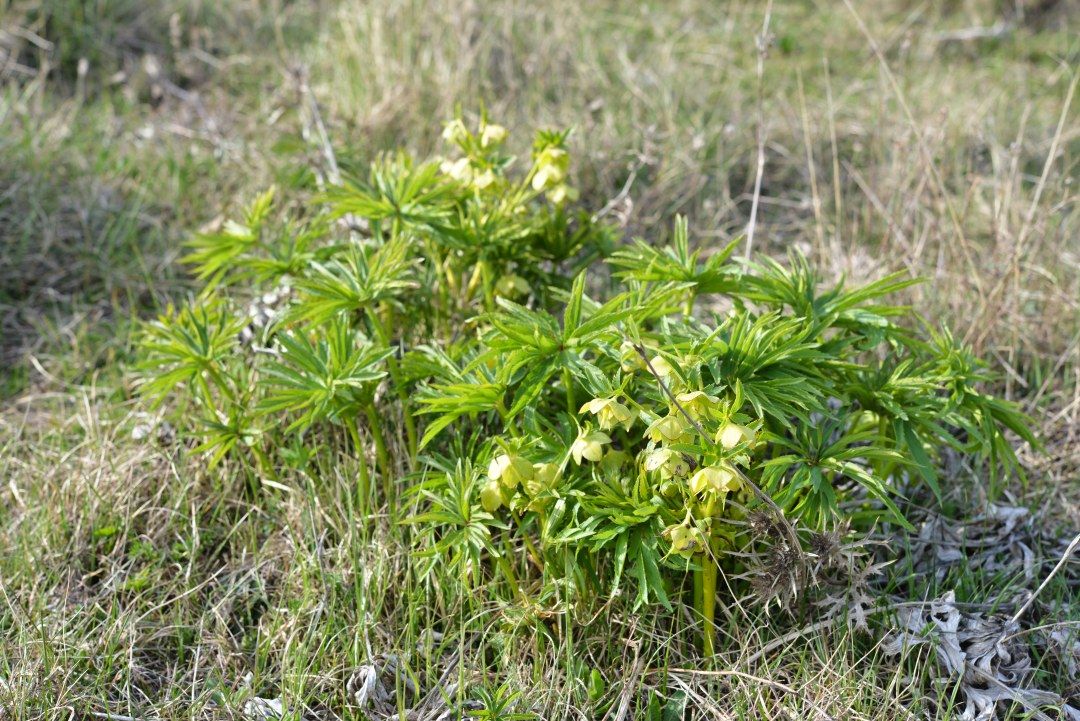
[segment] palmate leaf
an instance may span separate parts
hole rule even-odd
[[[268,395],[258,404],[258,412],[265,415],[278,413],[301,414],[288,427],[288,431],[306,427],[319,420],[348,421],[370,403],[374,383],[387,375],[382,363],[393,351],[389,348],[374,346],[343,322],[334,322],[326,330],[325,335],[314,340],[301,333],[282,333],[277,338],[282,348],[280,360],[269,363],[263,370]]]
[[[647,484],[614,480],[592,482],[580,499],[582,509],[591,520],[588,535],[582,539],[592,553],[610,552],[614,553],[611,595],[617,594],[626,571],[636,582],[634,608],[640,608],[653,600],[670,609],[670,603],[660,571],[661,557],[658,541],[663,526],[662,520],[663,510],[655,501]]]
[[[420,443],[421,448],[425,447],[447,427],[463,416],[484,413],[496,410],[502,401],[506,387],[497,383],[473,380],[465,383],[434,384],[420,391],[416,398],[419,406],[416,412],[421,415],[436,415],[428,424]]]
[[[330,233],[329,218],[323,214],[303,224],[287,223],[271,238],[264,243],[259,254],[249,253],[243,259],[243,263],[236,271],[235,275],[241,278],[250,276],[259,281],[275,281],[284,277],[297,278],[304,276],[313,262],[324,262],[343,250],[342,246],[330,245],[320,245],[320,241],[326,240]]]
[[[197,277],[213,286],[226,274],[232,271],[243,271],[248,261],[247,257],[261,242],[262,229],[271,209],[275,191],[272,187],[255,198],[246,212],[243,224],[229,219],[219,231],[196,234],[185,244],[191,249],[190,253],[180,259],[182,263],[195,265]]]
[[[199,305],[184,308],[178,312],[171,308],[164,314],[144,326],[141,347],[143,358],[138,367],[142,374],[139,383],[140,392],[161,403],[168,394],[182,384],[195,383],[200,387],[191,390],[197,393],[202,392],[207,402],[209,393],[208,378],[224,391],[228,390],[225,367],[238,341],[238,335],[245,322],[229,314],[223,304],[211,298]]]
[[[507,417],[512,418],[537,401],[550,386],[552,378],[566,370],[572,369],[585,355],[593,352],[600,338],[606,336],[612,341],[620,337],[619,324],[634,314],[635,309],[627,303],[627,295],[619,295],[598,308],[584,296],[584,274],[576,279],[567,299],[561,324],[549,313],[529,309],[505,299],[499,299],[499,310],[481,317],[493,327],[484,339],[487,349],[472,364],[498,368],[499,379],[514,395]]]
[[[849,314],[858,308],[864,315],[869,314],[883,318],[909,313],[909,307],[877,303],[881,298],[921,282],[919,278],[909,278],[901,271],[856,288],[845,291],[843,279],[827,290],[820,290],[821,280],[804,255],[796,253],[789,257],[790,268],[785,268],[772,258],[764,257],[757,261],[743,261],[750,272],[743,277],[739,295],[749,300],[768,304],[777,310],[789,309],[798,317],[830,325],[842,318],[853,320],[859,316]]]
[[[765,434],[764,438],[779,454],[763,462],[762,486],[779,505],[815,527],[822,528],[841,517],[836,487],[839,480],[845,478],[856,481],[884,506],[892,519],[906,528],[912,529],[891,497],[891,492],[884,478],[879,478],[872,469],[881,465],[905,465],[905,457],[888,447],[888,441],[873,431],[845,431],[841,421],[831,420],[817,424],[800,424],[791,435]]]
[[[843,279],[828,288],[821,288],[822,280],[803,255],[793,252],[787,269],[771,258],[765,257],[758,261],[742,261],[748,272],[741,277],[741,285],[734,295],[739,298],[762,304],[781,314],[789,314],[802,319],[819,333],[823,349],[839,355],[849,343],[861,350],[870,350],[888,339],[910,344],[914,340],[909,332],[892,321],[893,317],[910,314],[910,307],[882,302],[884,297],[920,282],[899,272],[852,289],[847,289]]]
[[[422,557],[445,560],[455,575],[472,583],[476,583],[483,568],[483,558],[500,553],[492,540],[492,530],[505,529],[506,525],[482,508],[479,495],[481,469],[468,462],[459,460],[442,473],[436,474],[412,490],[426,502],[429,509],[405,519],[402,523],[419,526],[426,531],[432,543],[417,553]]]
[[[966,442],[958,445],[966,452],[976,454],[989,462],[991,480],[997,482],[1005,473],[1015,473],[1023,478],[1023,469],[1017,459],[1013,443],[1005,436],[1008,431],[1037,450],[1042,445],[1032,429],[1036,424],[1015,403],[991,396],[980,389],[995,379],[994,375],[987,371],[985,363],[978,359],[969,348],[957,342],[946,328],[931,332],[928,347],[937,356],[933,362],[933,376],[947,395],[941,423],[960,429],[967,437]]]
[[[740,268],[726,264],[741,240],[737,239],[702,262],[700,258],[702,250],[690,251],[686,217],[678,216],[672,246],[658,246],[636,239],[633,246],[614,252],[607,262],[619,269],[615,274],[623,279],[646,283],[680,283],[693,290],[695,294],[728,293],[736,291],[740,286]]]
[[[730,319],[702,342],[693,346],[706,357],[706,366],[716,383],[729,388],[740,386],[745,398],[759,416],[790,427],[793,419],[806,420],[810,411],[821,406],[830,386],[830,380],[824,373],[824,365],[830,359],[819,350],[819,344],[813,329],[798,319],[782,318],[772,313],[755,318],[746,313]]]
[[[612,227],[595,219],[588,213],[582,210],[574,216],[561,206],[553,208],[544,205],[533,219],[523,240],[537,259],[558,263],[573,259],[572,276],[586,268],[599,257],[609,255],[618,238]]]
[[[440,174],[438,162],[428,162],[417,165],[405,154],[384,157],[372,164],[367,180],[351,180],[327,191],[320,199],[328,204],[334,218],[352,214],[377,222],[391,221],[401,226],[411,226],[414,230],[442,227],[452,215],[454,202],[459,192],[457,185]]]
[[[237,446],[255,446],[262,434],[262,430],[255,421],[246,404],[231,402],[228,406],[228,413],[215,412],[200,419],[199,424],[203,441],[193,450],[197,453],[211,452],[207,464],[211,469]]]
[[[406,291],[415,287],[415,282],[410,277],[411,269],[415,263],[410,242],[401,234],[379,247],[373,248],[353,245],[327,263],[311,262],[307,275],[296,279],[294,284],[298,298],[285,315],[285,323],[302,322],[320,324],[326,323],[340,315],[359,312],[383,301],[395,301]]]
[[[423,382],[416,396],[416,415],[431,416],[420,443],[421,448],[427,447],[441,432],[461,417],[496,411],[502,405],[506,386],[496,380],[496,374],[485,364],[475,362],[475,352],[470,344],[465,344],[464,358],[455,360],[445,348],[433,346],[421,346],[406,355],[403,365],[405,376],[411,382]],[[450,350],[460,350],[460,347],[450,346]]]
[[[521,214],[521,206],[504,198],[492,203],[473,197],[465,197],[453,213],[442,225],[432,228],[432,238],[437,242],[460,253],[460,259],[470,264],[480,260],[511,261],[527,265],[528,236],[532,229],[529,216]]]
[[[925,363],[917,364],[913,358],[906,358],[892,365],[886,364],[854,370],[843,382],[844,391],[859,407],[871,411],[879,417],[883,437],[881,442],[889,445],[908,457],[915,469],[940,500],[941,494],[933,453],[926,450],[939,446],[950,445],[959,449],[960,445],[948,425],[956,425],[950,418],[941,382],[932,372],[932,366]]]

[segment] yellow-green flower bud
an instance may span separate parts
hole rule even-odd
[[[495,290],[496,294],[505,298],[513,298],[528,295],[531,289],[528,283],[521,277],[513,273],[509,273],[501,277],[496,283]]]
[[[533,474],[532,478],[524,482],[524,488],[526,493],[531,497],[537,496],[544,492],[553,488],[557,482],[560,474],[560,470],[558,465],[554,463],[537,463],[533,465]]]
[[[549,147],[542,151],[536,158],[536,170],[532,179],[532,188],[536,191],[542,191],[560,184],[565,180],[569,165],[569,156],[564,149],[553,147]]]

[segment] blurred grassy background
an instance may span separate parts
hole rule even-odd
[[[318,148],[302,136],[300,82],[310,83],[339,154],[356,162],[401,145],[421,154],[438,151],[439,120],[483,107],[510,127],[573,126],[584,201],[601,204],[628,186],[627,233],[662,239],[675,212],[689,214],[699,242],[716,245],[745,231],[752,204],[760,140],[763,165],[756,248],[781,253],[794,245],[813,253],[824,266],[863,277],[904,267],[930,280],[914,296],[928,318],[950,321],[982,350],[1037,384],[1076,343],[1079,253],[1073,188],[1079,140],[1074,110],[1067,110],[1080,45],[1067,2],[884,2],[853,11],[831,2],[717,3],[689,0],[673,3],[304,2],[77,0],[4,0],[2,177],[3,261],[0,300],[24,321],[7,319],[6,356],[25,344],[19,325],[62,321],[43,312],[74,292],[82,300],[144,304],[182,290],[171,262],[178,238],[269,183],[302,184]]]
[[[302,698],[346,663],[320,644],[371,611],[355,608],[324,620],[316,587],[338,571],[344,592],[356,583],[348,568],[362,561],[384,576],[371,593],[398,589],[404,545],[392,537],[385,553],[355,547],[336,570],[314,569],[323,543],[303,521],[310,509],[289,495],[259,510],[234,501],[218,482],[129,440],[133,407],[121,363],[130,356],[132,318],[148,315],[192,288],[175,261],[186,233],[229,212],[272,182],[304,195],[323,159],[301,87],[308,86],[345,167],[401,145],[419,154],[437,152],[441,120],[482,107],[514,131],[521,151],[536,126],[573,126],[576,176],[585,202],[595,208],[617,197],[626,235],[664,240],[676,213],[687,213],[696,242],[716,248],[747,230],[762,158],[754,249],[780,255],[801,248],[829,273],[865,279],[903,268],[928,279],[909,298],[930,323],[948,322],[1003,373],[1003,391],[1037,413],[1050,453],[1029,459],[1044,502],[1075,524],[1080,455],[1080,216],[1078,208],[1080,17],[1066,0],[883,0],[874,3],[555,0],[547,3],[420,0],[0,0],[0,478],[0,566],[8,608],[0,612],[0,679],[37,678],[20,690],[26,708],[103,695],[118,714],[140,708],[137,689],[158,688],[157,712],[183,719],[214,687],[202,681],[212,668],[220,684],[272,670]],[[790,684],[829,678],[863,716],[889,718],[899,692],[891,682],[856,678],[856,649],[845,645],[841,653],[804,651]],[[308,665],[287,658],[297,642],[312,653]],[[258,620],[277,604],[292,605],[290,614]],[[76,607],[82,612],[58,620],[53,610]]]

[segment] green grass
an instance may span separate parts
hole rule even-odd
[[[398,2],[198,3],[0,2],[0,349],[0,718],[88,718],[91,713],[181,719],[234,717],[250,696],[283,697],[288,708],[318,718],[361,718],[346,689],[359,665],[395,652],[425,691],[447,669],[466,697],[506,684],[540,718],[619,718],[642,718],[651,698],[686,696],[696,717],[805,718],[824,707],[834,718],[954,718],[957,709],[933,705],[934,673],[925,646],[900,663],[876,649],[889,614],[875,615],[873,635],[850,632],[842,621],[769,646],[821,618],[808,602],[779,613],[723,596],[716,665],[703,665],[694,646],[700,634],[687,612],[631,614],[622,598],[600,609],[562,597],[517,604],[501,587],[481,588],[466,602],[445,590],[457,584],[416,558],[411,528],[354,517],[356,462],[347,446],[328,442],[310,462],[313,470],[251,496],[241,472],[227,463],[211,470],[183,444],[131,438],[145,405],[131,398],[131,324],[195,288],[176,261],[187,233],[233,212],[272,182],[293,199],[309,193],[326,164],[294,72],[302,66],[342,166],[355,166],[399,144],[423,154],[437,149],[437,121],[480,106],[508,127],[575,126],[576,175],[585,200],[598,207],[628,186],[633,208],[617,205],[627,235],[665,239],[675,212],[687,213],[696,241],[717,248],[745,230],[753,202],[759,134],[765,151],[754,247],[776,253],[803,247],[827,274],[867,279],[902,269],[930,279],[908,296],[931,323],[949,322],[1004,372],[1003,393],[1027,404],[1043,421],[1049,456],[1025,455],[1031,478],[1011,488],[1044,519],[1034,577],[954,568],[940,580],[914,579],[901,563],[887,572],[889,592],[915,601],[955,589],[960,600],[1014,610],[1017,592],[1034,589],[1057,560],[1054,539],[1076,527],[1080,465],[1075,394],[1080,382],[1080,250],[1074,186],[1080,147],[1075,88],[1080,44],[1065,2],[1017,20],[995,2],[854,4],[887,64],[883,65],[843,4],[776,2],[768,26],[775,40],[759,74],[755,39],[765,19],[762,3],[502,3]],[[1030,623],[1076,618],[1076,562],[1039,595]],[[1037,655],[1037,683],[1077,700],[1080,688],[1049,655]],[[982,501],[979,475],[960,473],[949,513],[967,518]],[[999,38],[956,42],[941,35],[1008,17],[1011,29]],[[147,54],[157,59],[162,75],[147,72]]]

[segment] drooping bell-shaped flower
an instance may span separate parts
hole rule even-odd
[[[571,447],[571,454],[576,463],[580,465],[583,459],[592,462],[599,462],[604,456],[604,445],[610,444],[611,438],[606,434],[600,431],[592,431],[579,436]]]
[[[722,465],[704,467],[695,472],[689,480],[688,485],[691,492],[695,495],[707,491],[723,494],[737,489],[740,483],[734,471],[730,466]]]
[[[519,456],[504,453],[492,459],[488,468],[488,475],[490,479],[497,482],[503,487],[511,490],[516,488],[522,483],[531,479],[534,474],[533,465],[527,460]]]
[[[646,430],[647,437],[655,443],[686,443],[693,439],[689,432],[688,425],[685,419],[679,414],[670,414],[654,421]]]
[[[584,404],[578,413],[590,412],[596,416],[601,429],[608,430],[616,426],[621,425],[628,431],[635,420],[637,413],[613,398],[595,398]]]
[[[503,491],[498,481],[490,478],[481,489],[480,496],[481,505],[486,512],[493,513],[499,509],[504,503]]]
[[[503,126],[495,124],[489,124],[485,123],[482,128],[480,134],[480,141],[481,147],[486,148],[493,147],[502,144],[508,135],[507,129]]]
[[[676,399],[682,407],[686,410],[688,414],[697,419],[707,418],[714,409],[719,405],[720,401],[718,397],[710,395],[702,391],[689,391],[677,395]]]
[[[721,426],[716,435],[715,441],[723,446],[726,450],[730,450],[742,443],[753,443],[755,436],[755,432],[751,429],[733,422],[727,422]]]
[[[685,476],[689,471],[689,464],[682,454],[667,448],[662,447],[653,450],[645,457],[645,469],[650,472],[657,471],[663,479]]]

